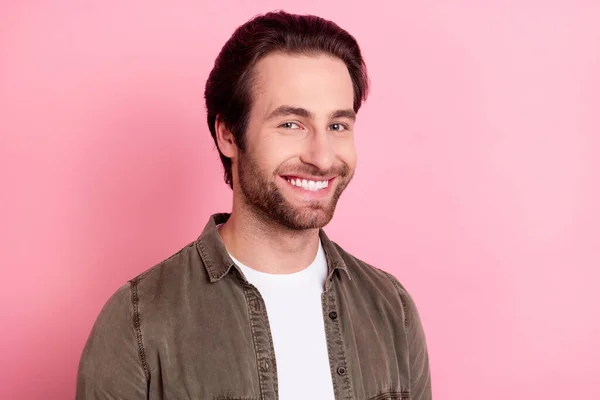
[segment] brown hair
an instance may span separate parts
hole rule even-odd
[[[327,54],[341,59],[346,65],[353,83],[354,95],[354,111],[358,111],[368,92],[368,78],[365,64],[359,47],[354,37],[334,23],[316,16],[291,14],[283,11],[277,11],[258,16],[237,28],[231,37],[225,44],[216,59],[207,81],[205,91],[208,125],[218,150],[215,123],[218,118],[232,134],[237,146],[242,152],[245,148],[245,135],[251,103],[252,69],[259,60],[271,52],[278,51],[287,53],[312,55],[317,54]],[[225,182],[232,188],[231,160],[218,151],[224,167]]]

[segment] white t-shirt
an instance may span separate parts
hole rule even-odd
[[[244,265],[230,255],[233,261],[240,267],[248,281],[258,289],[265,302],[271,330],[276,358],[279,396],[280,400],[304,400],[309,399],[334,400],[334,392],[327,347],[321,298],[328,270],[324,251],[320,242],[315,260],[306,268],[293,274],[269,274],[252,269]]]

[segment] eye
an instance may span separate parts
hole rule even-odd
[[[287,129],[293,129],[291,130],[301,129],[300,125],[294,122],[286,122],[282,124],[279,127]]]
[[[348,130],[348,127],[346,125],[339,123],[334,123],[336,124],[331,124],[329,127],[330,130],[335,131],[343,131]]]

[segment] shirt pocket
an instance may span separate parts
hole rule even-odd
[[[404,392],[390,392],[382,393],[374,397],[372,397],[368,400],[410,400],[410,392],[406,392],[402,391]]]

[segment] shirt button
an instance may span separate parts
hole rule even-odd
[[[331,311],[329,314],[330,319],[334,320],[337,319],[337,313],[335,311]]]
[[[264,360],[263,363],[263,370],[267,372],[270,370],[270,365],[268,360]]]
[[[342,367],[340,367],[337,369],[337,373],[341,376],[344,376],[346,373],[346,368]]]

